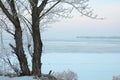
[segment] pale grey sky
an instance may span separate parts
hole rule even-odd
[[[42,37],[46,39],[70,39],[68,38],[73,39],[77,37],[75,36],[120,36],[120,0],[90,0],[89,5],[90,3],[90,6],[94,9],[94,13],[99,15],[99,17],[105,17],[105,19],[103,20],[97,20],[91,19],[87,17],[83,16],[77,12],[73,12],[73,15],[74,17],[70,19],[62,19],[61,21],[50,25],[51,27],[52,28],[48,28],[48,30],[42,33]]]

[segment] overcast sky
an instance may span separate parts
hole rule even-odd
[[[105,19],[103,20],[97,20],[91,19],[87,17],[83,16],[81,16],[81,14],[77,12],[73,12],[73,15],[74,17],[70,19],[61,19],[61,21],[53,24],[49,26],[51,26],[51,28],[49,28],[45,31],[42,33],[42,37],[46,39],[73,39],[77,37],[75,36],[120,36],[120,0],[90,0],[89,3],[90,6],[94,9],[94,13],[99,15],[99,17],[105,17]]]

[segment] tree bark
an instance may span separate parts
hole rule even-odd
[[[21,27],[20,26],[16,26],[15,30],[15,34],[14,38],[15,36],[16,49],[15,54],[16,54],[19,61],[21,72],[22,72],[21,75],[30,75],[30,71],[28,65],[27,59],[25,54],[24,53],[22,39],[22,34]]]
[[[21,71],[22,72],[21,75],[30,75],[30,71],[28,65],[27,59],[25,54],[24,53],[22,39],[22,32],[20,23],[19,19],[17,15],[17,12],[15,7],[14,0],[11,0],[9,4],[11,9],[12,14],[10,14],[3,4],[1,0],[0,1],[0,7],[5,14],[8,18],[13,24],[15,29],[15,34],[14,35],[16,47],[14,47],[14,50],[17,57],[20,65]]]
[[[32,26],[33,36],[32,34],[34,46],[34,51],[32,61],[32,74],[36,76],[41,76],[41,68],[42,64],[41,61],[42,49],[42,45],[43,47],[40,33],[39,24],[39,12],[38,7],[33,7],[32,12]]]

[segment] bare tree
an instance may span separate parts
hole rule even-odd
[[[43,46],[41,38],[41,32],[40,32],[42,28],[41,26],[43,26],[47,24],[57,20],[58,18],[63,17],[61,18],[66,18],[70,17],[71,12],[75,10],[74,9],[81,13],[81,15],[82,15],[95,19],[100,19],[96,16],[98,15],[93,15],[93,10],[87,5],[88,0],[4,0],[2,1],[0,0],[0,9],[2,10],[2,14],[4,15],[1,20],[1,22],[5,24],[5,30],[9,33],[14,36],[15,41],[15,45],[10,44],[10,45],[17,57],[19,61],[20,67],[22,73],[20,74],[25,75],[30,75],[30,74],[34,75],[41,76],[41,68],[42,64],[41,62],[42,48]],[[23,39],[24,41],[23,34],[23,30],[25,27],[28,31],[29,29],[29,34],[31,35],[33,40],[32,41],[33,45],[29,43],[28,46],[29,52],[31,53],[32,60],[32,73],[30,73],[26,56],[23,45]],[[12,23],[12,31],[10,28],[8,22]],[[31,51],[30,50],[31,45],[33,48],[33,50]]]
[[[24,52],[22,38],[22,32],[20,22],[20,20],[17,14],[17,11],[15,5],[16,7],[15,2],[14,0],[7,0],[7,2],[9,5],[10,11],[8,11],[8,10],[5,6],[1,0],[0,1],[0,6],[2,10],[7,17],[12,23],[15,29],[15,33],[13,35],[15,39],[16,46],[14,46],[11,44],[9,45],[13,48],[14,52],[18,58],[20,65],[21,70],[23,75],[29,75],[30,73],[30,69],[29,71],[27,60],[25,55]]]

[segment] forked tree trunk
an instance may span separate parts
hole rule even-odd
[[[42,42],[40,33],[39,24],[39,15],[38,8],[36,7],[34,7],[32,11],[32,26],[33,36],[32,34],[34,46],[34,51],[32,61],[32,74],[36,76],[41,76],[41,69],[42,63],[41,62],[42,48]]]
[[[21,72],[22,72],[21,75],[30,75],[30,71],[28,65],[27,59],[25,54],[24,53],[22,39],[22,33],[20,25],[19,25],[15,27],[15,34],[14,38],[15,36],[15,41],[16,45],[15,54],[16,54],[19,61]],[[19,23],[18,22],[18,24],[19,24]]]
[[[17,15],[17,9],[16,11],[14,0],[9,0],[11,1],[7,0],[9,1],[10,9],[11,7],[12,16],[11,13],[8,12],[8,11],[3,4],[1,0],[0,1],[0,7],[5,14],[8,18],[13,24],[15,28],[15,32],[14,36],[15,40],[15,45],[17,46],[13,47],[15,46],[11,46],[14,50],[19,62],[21,70],[22,73],[20,74],[25,75],[30,75],[30,71],[28,65],[27,59],[24,53],[22,39],[22,32],[20,23],[19,19]]]

